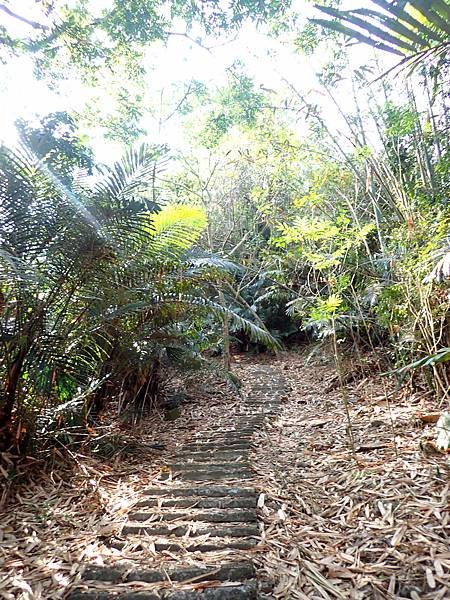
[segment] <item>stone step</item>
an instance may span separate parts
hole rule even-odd
[[[261,415],[256,414],[254,415],[241,413],[236,420],[232,421],[216,421],[213,426],[205,428],[206,431],[211,430],[215,428],[223,430],[236,430],[242,428],[250,428],[255,427],[259,425],[261,420]]]
[[[237,410],[240,411],[235,413],[235,420],[234,422],[240,425],[244,424],[251,425],[259,425],[261,422],[261,415],[253,415],[250,413],[243,412],[245,409],[245,399],[244,404]]]
[[[281,391],[291,391],[291,386],[283,380],[279,379],[275,380],[261,382],[257,382],[248,389],[247,394],[257,391],[271,393]]]
[[[276,405],[270,404],[272,405],[260,405],[258,409],[262,413],[266,415],[274,414],[275,413],[279,412],[282,410],[280,405]]]
[[[253,445],[249,442],[234,442],[234,443],[219,441],[221,442],[200,442],[196,444],[192,443],[187,444],[183,446],[183,451],[196,451],[217,450],[221,451],[230,450],[249,450]]]
[[[198,436],[191,438],[190,443],[197,442],[209,441],[214,440],[241,441],[250,441],[255,432],[254,430],[249,434],[239,433],[241,432],[224,433],[218,431],[214,432],[208,432],[204,433],[200,436]]]
[[[257,600],[258,596],[257,582],[244,583],[233,586],[228,586],[207,588],[200,591],[192,590],[186,591],[182,590],[174,591],[165,590],[153,591],[142,591],[122,592],[114,593],[106,591],[76,591],[71,593],[67,600]]]
[[[171,552],[194,552],[199,553],[206,552],[220,552],[226,550],[247,550],[252,549],[259,543],[255,538],[245,538],[239,539],[235,538],[231,538],[225,541],[221,538],[210,538],[205,542],[191,543],[185,546],[179,544],[169,539],[165,539],[160,537],[156,539],[149,538],[150,542],[146,542],[140,541],[143,539],[130,535],[129,539],[136,540],[135,548],[138,549],[148,550],[149,543],[151,543],[153,548],[158,552],[168,551]],[[108,546],[117,550],[121,550],[129,543],[121,540],[117,540],[111,542]]]
[[[218,469],[212,470],[207,469],[205,470],[186,470],[180,471],[181,477],[184,481],[196,481],[200,482],[205,481],[221,481],[225,480],[248,479],[254,478],[254,473],[249,470],[242,468],[237,469],[221,470]]]
[[[199,462],[201,463],[187,461],[182,463],[169,463],[168,466],[175,470],[185,471],[186,470],[194,470],[199,471],[210,470],[208,471],[217,470],[239,470],[243,467],[249,468],[250,466],[248,459],[231,462],[217,462],[213,463],[205,462]]]
[[[199,446],[205,444],[214,444],[219,447],[221,446],[223,450],[235,450],[237,446],[246,445],[251,445],[253,442],[253,435],[251,438],[243,437],[238,437],[228,438],[218,435],[213,435],[200,439],[193,439],[189,441],[186,445],[183,445],[182,450],[188,447],[196,445]]]
[[[235,451],[230,450],[228,451],[224,451],[208,452],[181,452],[177,454],[175,458],[178,460],[182,460],[191,459],[195,462],[212,461],[231,461],[229,462],[237,461],[241,459],[246,460],[249,452],[237,450]]]
[[[194,446],[199,447],[205,444],[214,444],[217,448],[218,451],[235,451],[242,450],[241,446],[246,446],[251,447],[254,440],[249,438],[234,438],[232,439],[212,436],[201,440],[191,440],[179,450],[184,451]]]
[[[150,499],[139,502],[134,506],[139,507],[159,507],[163,508],[168,507],[190,508],[205,509],[224,509],[229,508],[233,509],[242,508],[251,508],[256,507],[256,498],[251,497],[235,498],[201,498],[199,499],[190,497],[192,498],[177,498],[171,499],[167,498],[161,499]]]
[[[105,581],[113,583],[144,582],[149,584],[168,580],[172,581],[181,582],[194,579],[198,582],[212,580],[241,582],[252,578],[255,573],[254,565],[249,561],[242,562],[220,565],[188,566],[169,568],[163,570],[143,568],[134,568],[129,564],[117,564],[113,566],[101,566],[93,565],[86,568],[82,576],[82,581]]]
[[[271,392],[265,393],[261,393],[255,392],[257,393],[249,393],[245,401],[245,406],[247,407],[253,402],[265,403],[270,402],[280,402],[287,397],[287,393],[275,393]]]
[[[172,521],[176,520],[201,522],[208,523],[248,523],[257,521],[256,510],[234,509],[236,510],[210,510],[206,512],[201,512],[193,510],[186,512],[156,513],[154,512],[134,512],[129,514],[128,518],[132,521],[144,522],[154,518],[154,522],[165,521]]]
[[[233,434],[223,434],[217,431],[215,432],[207,432],[201,435],[192,437],[187,443],[200,443],[213,440],[226,440],[230,442],[230,443],[234,442],[238,443],[242,441],[251,441],[252,438],[255,432],[250,435],[245,435],[238,433],[234,432]]]
[[[266,397],[273,397],[284,396],[292,392],[290,390],[281,386],[276,386],[254,387],[248,392],[246,398],[251,396]]]
[[[150,496],[156,496],[183,497],[183,498],[196,496],[208,498],[229,497],[249,497],[256,498],[257,493],[255,488],[249,487],[240,487],[217,485],[212,485],[208,486],[186,486],[184,487],[170,486],[147,488],[143,493]]]
[[[230,525],[226,527],[193,527],[188,524],[172,526],[157,523],[155,524],[144,525],[137,523],[133,524],[131,523],[123,526],[122,531],[122,535],[139,535],[143,534],[153,536],[167,536],[184,537],[182,536],[197,537],[207,535],[214,537],[250,537],[259,535],[259,530],[257,524],[239,525]]]
[[[241,424],[231,428],[229,427],[224,427],[222,428],[218,427],[210,433],[215,433],[217,432],[225,434],[242,433],[246,433],[250,434],[254,432],[256,425]]]
[[[205,428],[202,433],[214,432],[218,431],[219,432],[230,433],[237,432],[242,430],[246,430],[251,431],[260,424],[259,423],[242,422],[233,424],[222,425],[216,422],[213,427]],[[200,435],[200,431],[198,434]]]
[[[256,428],[249,432],[244,432],[234,431],[229,433],[225,432],[218,431],[205,433],[201,435],[193,437],[188,441],[192,442],[203,441],[208,441],[212,439],[217,440],[238,440],[236,441],[245,440],[251,440],[257,430]]]
[[[269,402],[258,402],[254,401],[256,402],[249,402],[249,406],[251,406],[254,410],[258,410],[260,412],[262,408],[263,409],[281,408],[283,404],[276,402],[273,401]]]
[[[257,427],[262,424],[264,420],[262,416],[258,414],[253,414],[250,412],[245,412],[247,407],[243,404],[242,411],[238,416],[239,421],[238,422],[238,426],[251,427]]]

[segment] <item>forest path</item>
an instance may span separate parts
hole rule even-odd
[[[260,365],[251,367],[252,384],[233,414],[224,414],[212,425],[207,425],[183,446],[151,488],[144,490],[142,497],[128,516],[129,521],[122,527],[121,539],[112,545],[123,554],[123,560],[110,565],[86,567],[79,587],[69,595],[69,600],[103,600],[114,598],[126,600],[250,600],[264,597],[264,583],[257,580],[252,557],[257,550],[260,539],[257,511],[258,492],[252,485],[254,474],[249,460],[254,434],[263,429],[267,418],[281,411],[281,399],[286,393],[285,380],[274,365]],[[145,546],[158,557],[154,564],[127,560],[127,548],[141,548]]]

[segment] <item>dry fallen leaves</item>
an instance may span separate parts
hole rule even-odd
[[[285,374],[293,389],[284,402],[282,415],[270,420],[257,437],[258,445],[253,455],[256,480],[261,492],[258,502],[261,524],[262,547],[256,556],[260,580],[274,581],[273,598],[310,600],[331,598],[360,600],[381,599],[445,600],[450,598],[449,500],[448,455],[425,455],[418,446],[423,433],[431,432],[432,422],[416,417],[436,412],[430,396],[397,394],[378,378],[369,375],[347,386],[356,454],[348,448],[348,431],[339,390],[324,391],[333,372],[332,362],[326,355],[314,363],[293,352],[276,358],[261,357]],[[110,564],[124,560],[156,567],[160,562],[180,561],[169,552],[157,553],[152,542],[128,540],[119,552],[107,543],[116,536],[130,509],[141,497],[140,492],[158,475],[170,456],[188,437],[214,421],[225,410],[231,410],[237,401],[225,387],[213,386],[185,409],[183,418],[170,424],[155,416],[130,434],[144,450],[126,458],[103,460],[78,454],[70,469],[60,461],[29,483],[14,487],[0,514],[0,598],[7,600],[60,600],[79,580],[83,563]],[[254,360],[242,359],[237,370],[250,390]],[[167,445],[165,452],[148,450],[148,443],[156,441]],[[219,562],[225,557],[221,552],[208,555],[208,564]],[[186,565],[201,562],[202,556],[185,556]],[[183,583],[200,587],[204,584]]]
[[[428,418],[418,425],[417,414],[432,414],[436,406],[427,394],[396,394],[386,381],[375,376],[368,376],[347,386],[356,454],[349,449],[347,424],[339,388],[325,393],[327,383],[334,372],[332,359],[325,354],[318,360],[308,363],[300,353],[281,354],[272,365],[282,371],[292,388],[281,415],[268,423],[253,454],[260,490],[264,492],[264,504],[259,507],[264,529],[264,548],[258,558],[261,577],[275,582],[274,597],[278,599],[306,599],[341,598],[354,600],[416,598],[422,600],[450,599],[450,578],[449,455],[425,456],[419,448],[421,435],[433,426]],[[238,374],[251,386],[252,365],[242,361]],[[270,362],[264,355],[260,360]]]
[[[162,562],[166,565],[180,560],[168,552],[156,553],[153,543],[127,541],[120,552],[108,543],[115,538],[133,506],[142,498],[141,491],[150,486],[167,463],[170,456],[189,438],[204,427],[207,419],[213,424],[223,410],[231,410],[237,399],[224,382],[214,380],[209,384],[195,385],[195,402],[183,406],[183,417],[174,422],[166,422],[160,414],[147,419],[136,426],[125,427],[120,421],[111,425],[121,442],[133,451],[102,459],[97,456],[71,452],[63,457],[57,449],[45,465],[28,458],[22,462],[36,464],[31,477],[22,483],[13,485],[4,492],[0,506],[0,599],[5,600],[55,600],[64,598],[69,590],[80,581],[84,564],[110,564],[125,560],[155,568]],[[5,481],[9,476],[8,469],[15,460],[5,455]],[[164,451],[150,448],[155,441],[166,447]],[[188,556],[185,564],[190,564],[198,559]],[[211,556],[211,562],[220,562],[221,556]],[[143,587],[143,583],[135,583],[134,587]],[[109,587],[100,581],[97,586]]]

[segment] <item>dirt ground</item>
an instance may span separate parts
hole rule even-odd
[[[252,366],[261,362],[270,363],[284,374],[292,390],[284,397],[282,415],[267,421],[265,429],[258,434],[253,455],[261,518],[262,546],[256,558],[261,577],[275,580],[273,597],[277,599],[450,599],[449,457],[434,452],[429,440],[433,439],[433,414],[443,409],[424,391],[396,390],[392,380],[374,375],[373,356],[353,380],[342,389],[336,384],[334,360],[328,352],[283,352],[276,358],[264,354],[258,357],[236,356],[232,366],[247,390],[252,388]],[[13,456],[3,454],[0,463],[0,474],[3,493],[0,509],[0,598],[7,600],[47,600],[63,598],[79,578],[80,564],[95,559],[97,563],[117,558],[107,543],[119,530],[140,491],[157,478],[171,455],[193,434],[226,410],[232,411],[239,398],[226,383],[211,377],[190,387],[181,418],[168,423],[158,414],[135,425],[117,421],[94,433],[99,444],[68,451],[57,447],[45,456],[16,462]]]

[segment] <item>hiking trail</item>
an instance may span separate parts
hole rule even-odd
[[[142,496],[128,515],[128,522],[122,527],[121,536],[111,544],[116,550],[125,552],[122,560],[111,565],[88,565],[85,569],[80,584],[68,596],[68,600],[104,600],[116,598],[126,600],[250,600],[269,598],[270,582],[258,580],[252,556],[258,549],[260,531],[257,510],[258,491],[252,484],[254,474],[249,458],[254,434],[264,427],[266,419],[278,414],[281,409],[281,398],[286,392],[286,381],[274,367],[261,365],[253,370],[254,382],[234,414],[224,414],[213,426],[209,426],[194,435],[172,459],[153,486],[142,491]],[[157,560],[154,565],[126,559],[126,548],[129,543],[152,550]]]

